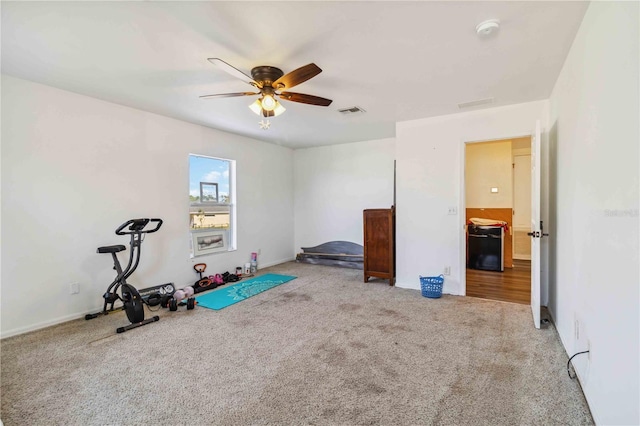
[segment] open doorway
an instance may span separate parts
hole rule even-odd
[[[530,231],[531,199],[531,137],[526,137],[470,143],[465,144],[465,179],[466,289],[467,296],[525,304],[531,304],[531,266],[530,237],[526,234]]]

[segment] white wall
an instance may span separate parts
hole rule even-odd
[[[465,195],[467,208],[513,208],[513,185],[511,140],[492,142],[467,144],[465,160]],[[498,187],[498,193],[491,193],[492,187]]]
[[[301,247],[309,247],[336,240],[349,241],[363,245],[363,233],[362,210],[370,208],[389,208],[393,203],[393,175],[395,142],[394,138],[297,150],[294,153],[295,207],[295,252],[301,252]]]
[[[570,354],[586,349],[590,341],[590,361],[584,354],[575,358],[575,365],[594,418],[598,424],[640,424],[639,401],[640,356],[639,345],[639,183],[639,39],[640,8],[638,2],[593,2],[587,12],[550,98],[551,124],[551,176],[552,226],[551,263],[549,307],[565,347]],[[579,340],[574,335],[575,319],[580,323]]]
[[[293,150],[129,108],[3,75],[2,80],[2,333],[3,337],[76,317],[101,306],[101,297],[114,275],[110,256],[96,254],[96,246],[128,243],[128,239],[113,234],[116,227],[132,217],[160,217],[165,221],[163,229],[145,238],[140,266],[129,281],[140,288],[170,282],[182,287],[193,283],[197,277],[191,266],[198,261],[208,263],[207,273],[223,272],[249,261],[251,251],[262,250],[258,264],[265,266],[293,259]],[[189,259],[188,207],[188,153],[237,159],[238,251]],[[73,282],[80,282],[80,294],[71,296],[68,289]]]
[[[419,275],[439,275],[446,266],[451,266],[451,275],[445,278],[444,293],[463,294],[461,282],[464,272],[464,239],[463,235],[464,203],[462,195],[464,142],[505,139],[532,134],[536,120],[541,119],[544,127],[548,113],[548,101],[538,101],[523,104],[398,123],[396,130],[397,190],[397,252],[397,286],[419,289]],[[458,215],[447,215],[448,207],[457,207]],[[542,275],[546,279],[544,269]]]

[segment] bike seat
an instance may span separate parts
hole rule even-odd
[[[97,253],[116,253],[127,249],[124,245],[113,245],[111,246],[106,246],[100,247],[97,249]]]

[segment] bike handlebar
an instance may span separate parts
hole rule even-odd
[[[142,218],[138,219],[132,219],[119,226],[115,232],[117,235],[136,234],[151,233],[155,232],[159,230],[163,223],[162,219],[156,218]],[[149,223],[156,223],[156,226],[152,229],[144,230]],[[128,231],[123,231],[128,225],[129,227]]]

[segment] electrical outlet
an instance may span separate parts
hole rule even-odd
[[[449,266],[445,266],[444,269],[443,275],[450,275],[451,271],[451,267]]]
[[[575,339],[576,341],[580,340],[580,324],[578,319],[575,319],[574,326],[574,333]]]
[[[448,208],[448,215],[456,215],[457,213],[457,208],[456,206],[452,206]]]
[[[70,286],[70,294],[78,294],[79,292],[79,283],[71,283]]]

